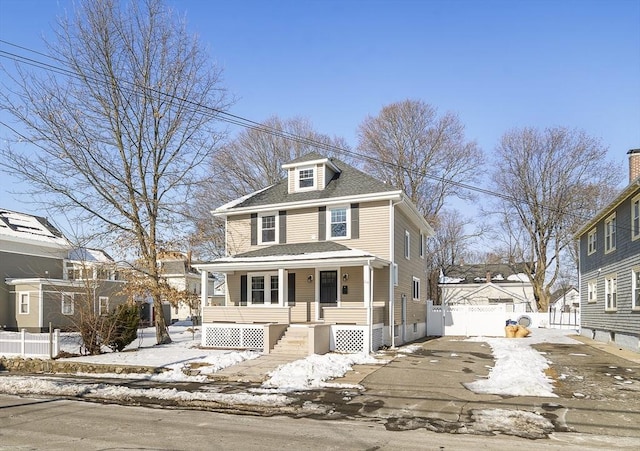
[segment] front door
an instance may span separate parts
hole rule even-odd
[[[337,306],[337,271],[320,271],[319,275],[320,281],[319,280],[320,302],[320,309],[319,313],[320,318],[324,318],[323,311],[323,307]]]

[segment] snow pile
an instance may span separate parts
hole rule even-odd
[[[4,376],[0,388],[0,393],[15,395],[37,395],[68,396],[117,401],[124,401],[137,398],[143,398],[188,401],[206,401],[222,403],[230,405],[241,404],[268,406],[283,406],[292,402],[286,396],[274,394],[254,394],[246,393],[230,394],[205,391],[190,392],[174,389],[140,388],[135,389],[116,385],[77,383],[70,384],[68,380],[56,380],[52,378],[40,377]]]
[[[514,411],[502,409],[491,409],[487,410],[474,410],[472,415],[473,427],[475,431],[484,432],[501,432],[505,434],[518,436],[532,439],[537,438],[544,438],[550,433],[554,431],[554,425],[547,419],[536,413],[518,410]]]
[[[491,346],[493,354],[496,360],[495,365],[490,371],[488,378],[465,384],[466,388],[477,393],[481,393],[516,396],[527,396],[558,397],[553,392],[552,380],[546,376],[545,371],[549,366],[546,358],[529,345],[535,341],[526,339],[489,338],[477,337],[469,340],[486,342]],[[534,342],[554,340],[553,337],[542,337]]]
[[[300,360],[288,363],[279,367],[269,374],[269,378],[263,383],[263,387],[276,389],[282,392],[286,392],[326,387],[346,387],[346,384],[333,384],[325,382],[330,379],[343,376],[347,371],[351,370],[353,364],[383,364],[388,362],[378,360],[368,355],[362,354],[326,354],[324,355],[312,355]]]

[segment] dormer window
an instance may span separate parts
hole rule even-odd
[[[305,167],[299,169],[296,171],[297,185],[297,190],[300,191],[308,190],[312,190],[316,188],[315,167]]]
[[[299,175],[299,188],[312,188],[314,185],[314,169],[303,169],[305,170],[300,170]]]

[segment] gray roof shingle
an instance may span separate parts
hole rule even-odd
[[[460,265],[452,265],[447,267],[443,270],[443,274],[447,277],[465,279],[465,283],[471,283],[475,281],[475,279],[486,279],[487,273],[490,273],[492,278],[500,274],[506,279],[508,276],[526,272],[527,264],[525,263],[517,263],[515,264],[482,264]]]
[[[349,250],[350,248],[335,242],[329,241],[324,241],[320,242],[299,243],[291,244],[280,244],[258,249],[240,254],[238,254],[234,257],[264,257],[284,255],[301,255],[311,253],[328,252],[332,252]]]
[[[399,190],[335,158],[329,159],[341,172],[330,181],[325,188],[321,190],[292,193],[288,193],[288,182],[287,178],[228,209],[265,206],[272,204],[291,202],[309,201],[364,194],[393,192]],[[309,153],[291,162],[296,163],[325,158],[317,153]]]

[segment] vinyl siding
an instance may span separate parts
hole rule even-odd
[[[640,265],[640,253],[625,260],[605,266],[600,271],[596,270],[581,274],[581,321],[582,327],[591,329],[604,330],[635,335],[640,335],[640,311],[632,309],[632,268]],[[617,280],[617,311],[605,311],[605,278],[612,274],[616,274]],[[588,281],[597,280],[597,288],[596,303],[587,302],[588,290]]]
[[[370,252],[380,258],[387,260],[391,260],[390,256],[389,239],[389,219],[390,209],[388,201],[374,201],[374,202],[359,203],[359,238],[350,240],[341,240],[340,243],[350,247]]]
[[[233,256],[237,254],[246,252],[259,247],[251,245],[251,218],[249,214],[231,216],[227,218],[226,246],[228,255]]]
[[[616,332],[640,336],[640,310],[632,311],[632,283],[631,279],[632,268],[640,265],[640,240],[632,241],[631,236],[631,199],[640,193],[640,186],[595,226],[597,231],[596,252],[587,256],[587,244],[588,230],[580,238],[580,273],[581,323],[583,328]],[[617,311],[613,312],[605,311],[605,277],[615,273],[617,278]],[[604,222],[614,211],[616,215],[616,250],[604,254]],[[595,303],[588,303],[588,282],[592,280],[597,280],[597,294]]]
[[[15,307],[14,302],[10,302],[10,291],[13,291],[13,287],[6,285],[5,278],[26,278],[43,277],[47,275],[52,278],[62,278],[63,268],[63,261],[61,257],[53,256],[51,258],[20,254],[9,252],[0,252],[0,325],[5,325],[12,328],[16,328]],[[39,249],[40,254],[47,251]]]
[[[394,239],[395,261],[398,265],[398,285],[394,291],[394,321],[397,326],[402,322],[402,294],[405,294],[407,299],[406,324],[421,323],[425,322],[426,316],[426,295],[427,291],[426,268],[425,259],[420,257],[419,253],[420,229],[397,207],[394,216]],[[413,277],[420,278],[420,302],[412,301]],[[410,260],[405,259],[404,250],[405,230],[410,232]]]
[[[16,327],[19,329],[25,328],[29,331],[39,331],[40,305],[40,289],[39,284],[21,284],[10,287],[11,291],[11,300],[16,316],[15,315]],[[29,293],[29,314],[20,314],[18,304],[19,300],[18,296],[22,293]]]
[[[291,244],[300,243],[314,242],[318,240],[317,234],[318,224],[318,209],[317,208],[307,208],[291,210],[287,210],[287,243]]]

